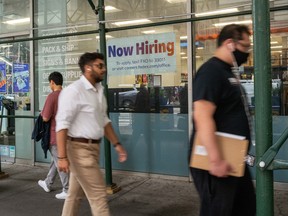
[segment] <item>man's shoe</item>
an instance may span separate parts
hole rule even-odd
[[[47,186],[46,182],[41,180],[39,180],[38,183],[39,186],[43,188],[45,192],[50,192],[50,190]]]
[[[59,199],[66,199],[67,195],[67,193],[63,191],[63,192],[60,193],[55,195],[56,198]]]

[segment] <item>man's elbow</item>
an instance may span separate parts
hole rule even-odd
[[[48,122],[50,120],[47,118],[43,118],[44,123],[45,122]]]

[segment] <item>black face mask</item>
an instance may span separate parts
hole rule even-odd
[[[237,49],[235,49],[235,51],[233,53],[234,56],[238,66],[242,65],[243,63],[247,62],[249,55],[249,53],[243,52]]]

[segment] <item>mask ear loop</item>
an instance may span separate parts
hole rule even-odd
[[[233,73],[237,78],[239,81],[240,77],[239,66],[238,66],[236,61],[235,58],[234,54],[231,52],[232,57],[233,61],[233,67],[231,68]]]
[[[233,67],[231,67],[231,69],[233,73],[236,78],[238,84],[240,88],[241,95],[241,99],[244,107],[245,112],[248,122],[250,133],[252,133],[252,120],[250,115],[249,108],[245,92],[244,91],[240,81],[240,76],[239,67],[237,63],[234,55],[232,51],[231,54],[233,63]]]
[[[228,44],[228,48],[229,48],[232,59],[232,63],[233,65],[232,70],[234,74],[234,70],[235,70],[239,71],[238,67],[239,69],[239,67],[236,60],[233,52],[236,48],[235,45],[233,48],[232,42]],[[234,42],[236,42],[235,40]]]

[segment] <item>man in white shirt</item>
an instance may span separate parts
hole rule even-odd
[[[77,215],[81,199],[86,196],[90,204],[91,210],[93,215],[109,216],[109,211],[106,196],[106,188],[98,163],[100,156],[99,154],[101,138],[105,135],[113,145],[119,156],[119,162],[124,162],[127,158],[127,154],[124,148],[120,143],[114,131],[110,120],[107,115],[107,103],[103,93],[104,89],[100,82],[102,81],[106,72],[106,68],[103,55],[99,53],[85,53],[80,58],[78,63],[83,75],[76,81],[64,89],[60,94],[56,119],[56,125],[58,152],[58,165],[60,171],[70,172],[70,177],[68,195],[63,206],[62,216],[73,215]]]

